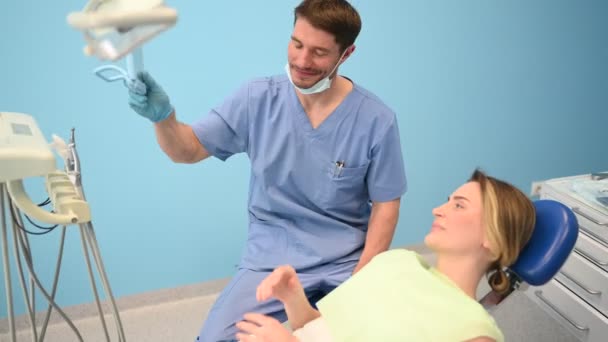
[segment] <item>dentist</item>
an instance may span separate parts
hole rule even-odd
[[[249,221],[247,244],[237,271],[212,308],[197,340],[208,342],[235,340],[236,326],[246,312],[259,312],[284,321],[287,316],[279,300],[257,303],[255,294],[257,285],[279,265],[290,264],[295,269],[310,303],[316,302],[355,273],[375,256],[389,248],[398,219],[400,200],[407,186],[396,114],[377,97],[347,77],[338,74],[339,68],[355,51],[354,42],[361,29],[361,20],[357,11],[345,0],[304,0],[295,8],[293,30],[288,46],[285,74],[251,80],[202,118],[190,125],[179,122],[168,96],[148,73],[138,75],[147,87],[146,94],[130,89],[129,104],[136,112],[154,122],[159,146],[176,163],[197,163],[211,156],[224,160],[237,153],[247,153],[251,163],[248,209]]]

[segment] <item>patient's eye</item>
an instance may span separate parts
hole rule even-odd
[[[465,208],[465,205],[462,200],[459,199],[455,201],[454,207],[457,209],[461,209]]]

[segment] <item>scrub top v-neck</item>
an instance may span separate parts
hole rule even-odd
[[[281,264],[292,264],[297,270],[332,262],[352,261],[359,258],[364,242],[371,210],[370,201],[384,202],[399,198],[407,188],[397,123],[395,114],[375,96],[355,83],[352,90],[335,110],[314,130],[291,84],[285,75],[251,80],[192,126],[201,144],[215,157],[225,160],[235,153],[246,152],[251,162],[251,170],[248,207],[250,220],[247,243],[240,266],[257,270],[271,269]]]

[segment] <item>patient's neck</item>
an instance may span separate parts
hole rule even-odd
[[[482,262],[480,258],[469,255],[457,255],[451,254],[447,255],[438,253],[437,256],[436,268],[450,279],[469,296],[474,299],[476,299],[476,293],[478,285],[485,272],[486,268],[485,262]]]

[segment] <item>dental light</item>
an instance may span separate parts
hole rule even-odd
[[[73,27],[83,32],[87,44],[84,49],[85,55],[93,55],[102,60],[116,61],[132,51],[158,34],[174,25],[177,19],[177,12],[173,9],[164,6],[162,0],[91,0],[82,11],[70,13],[67,18],[68,23]]]
[[[126,56],[127,71],[113,65],[109,65],[98,67],[94,71],[97,76],[108,82],[122,80],[129,87],[136,87],[145,93],[145,85],[138,80],[136,76],[138,72],[143,71],[143,54],[141,50],[142,45],[162,32],[173,26],[177,20],[177,11],[165,6],[162,0],[91,0],[81,12],[70,13],[67,18],[68,23],[73,27],[83,32],[84,37],[87,44],[84,49],[85,55],[94,56],[101,60],[116,61]]]

